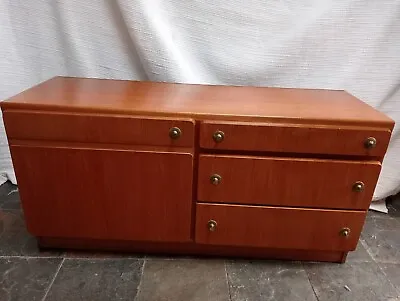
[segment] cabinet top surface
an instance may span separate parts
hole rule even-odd
[[[1,104],[3,110],[14,109],[98,113],[116,113],[120,114],[188,117],[198,119],[268,122],[353,125],[393,128],[393,123],[391,119],[344,91],[330,90],[275,88],[179,84],[148,82],[57,77],[23,92],[7,100]]]

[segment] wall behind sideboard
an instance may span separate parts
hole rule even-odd
[[[52,0],[30,1],[1,0],[0,5],[0,99],[5,99],[40,82],[57,75],[197,83],[344,89],[391,116],[400,123],[400,1],[393,0],[347,1],[305,0],[266,1],[262,0],[247,1],[239,0],[190,1],[170,0],[135,0],[102,1]],[[400,150],[400,140],[398,126],[394,134],[375,195],[375,200],[400,191]],[[3,127],[0,128],[0,172],[4,179],[15,181]]]

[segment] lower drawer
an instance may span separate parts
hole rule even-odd
[[[340,251],[349,251],[355,249],[360,235],[366,214],[364,211],[323,210],[317,209],[289,208],[268,207],[198,203],[196,209],[196,242],[202,244],[258,247],[300,249]]]

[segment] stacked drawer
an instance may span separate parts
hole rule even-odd
[[[375,188],[381,167],[380,158],[384,156],[390,137],[390,131],[382,129],[349,127],[271,124],[203,122],[200,127],[200,143],[201,153],[199,158],[196,218],[196,242],[206,244],[249,246],[260,247],[340,251],[347,251],[355,249],[370,202]]]

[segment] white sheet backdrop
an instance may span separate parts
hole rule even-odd
[[[191,0],[34,0],[0,0],[0,99],[5,99],[37,83],[56,75],[62,75],[125,79],[147,79],[157,81],[247,85],[345,89],[400,122],[400,1],[392,0],[275,0]],[[399,126],[394,133],[378,186],[375,193],[375,200],[400,191],[400,147]],[[0,136],[1,147],[0,170],[3,176],[15,181],[3,127]]]

